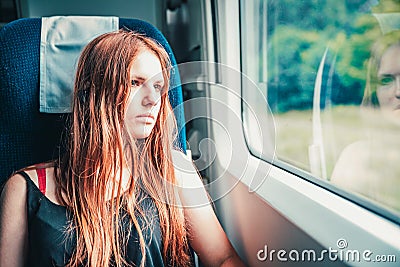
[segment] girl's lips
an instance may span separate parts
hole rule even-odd
[[[146,123],[146,124],[150,124],[154,123],[155,117],[150,114],[143,114],[136,116],[136,120],[139,122]]]

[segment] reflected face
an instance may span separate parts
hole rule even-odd
[[[388,48],[381,58],[380,65],[378,71],[378,76],[379,84],[377,88],[377,97],[381,108],[384,113],[393,116],[400,118],[400,45],[395,45]]]
[[[150,51],[144,50],[137,56],[132,65],[130,70],[131,88],[126,115],[125,116],[125,122],[133,138],[138,139],[142,139],[148,137],[155,125],[161,106],[161,94],[164,83],[161,64],[157,56]]]

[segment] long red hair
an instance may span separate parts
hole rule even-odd
[[[178,205],[177,195],[175,189],[176,181],[171,153],[173,141],[176,134],[176,125],[167,94],[170,75],[170,60],[165,50],[153,40],[147,37],[130,31],[120,30],[97,37],[86,46],[79,59],[75,81],[73,107],[70,123],[70,134],[67,139],[65,156],[58,161],[59,172],[56,172],[57,198],[72,211],[73,217],[71,225],[76,235],[76,250],[67,266],[74,266],[85,264],[92,266],[126,266],[124,245],[130,234],[119,231],[120,211],[125,209],[138,233],[143,267],[145,260],[145,241],[142,231],[147,225],[140,225],[136,214],[146,214],[139,206],[139,193],[142,189],[152,197],[157,208],[162,236],[164,264],[175,266],[185,266],[190,264],[190,260],[185,222],[182,209]],[[161,108],[155,125],[151,133],[145,140],[140,141],[132,139],[124,124],[131,84],[129,71],[133,61],[143,51],[150,51],[158,57],[162,66],[165,84],[161,98]],[[129,166],[132,173],[126,189],[121,186],[123,166]]]

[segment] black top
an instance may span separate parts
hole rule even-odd
[[[71,213],[66,207],[56,204],[48,199],[39,189],[25,172],[19,172],[27,180],[27,200],[29,249],[27,263],[29,267],[65,266],[68,262],[74,251],[74,232],[67,234],[67,231],[70,224]],[[150,222],[148,227],[143,228],[143,220],[138,215],[138,220],[141,226],[146,244],[146,257],[145,266],[164,266],[162,258],[162,243],[161,232],[157,209],[153,200],[148,196],[143,198],[140,205],[146,216],[146,219]],[[141,261],[141,254],[138,235],[134,226],[132,226],[126,250],[126,260],[130,263],[139,266]],[[122,227],[126,227],[130,224],[127,216],[121,216],[121,221]]]

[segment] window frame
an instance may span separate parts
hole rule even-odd
[[[258,156],[256,151],[251,147],[250,142],[247,135],[245,135],[246,144],[250,154],[278,168],[294,175],[300,179],[302,179],[322,188],[347,200],[392,222],[400,225],[400,215],[393,212],[373,202],[366,197],[359,196],[349,191],[338,187],[326,180],[314,176],[310,173],[283,160],[281,160],[275,156],[272,160]],[[242,34],[242,25],[240,21],[240,45],[241,53],[240,57],[241,59],[241,71],[244,71],[243,60],[244,53],[241,48],[246,47]],[[243,132],[249,131],[246,128],[246,120],[244,113],[246,112],[244,103],[242,102],[241,110],[243,123]],[[243,12],[241,5],[244,1],[238,0],[239,4],[239,17],[242,18]],[[246,93],[243,86],[241,93],[242,97]]]

